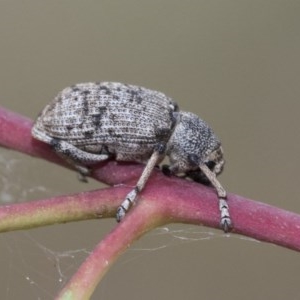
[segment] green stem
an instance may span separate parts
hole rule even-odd
[[[96,287],[110,267],[121,254],[138,238],[150,230],[162,224],[163,217],[162,216],[155,205],[151,205],[147,202],[140,202],[129,214],[123,221],[119,224],[97,245],[93,251],[87,258],[67,284],[59,294],[56,299],[59,300],[82,300],[89,299]]]

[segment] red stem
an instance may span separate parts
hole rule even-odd
[[[196,183],[176,178],[168,178],[155,171],[142,196],[157,197],[158,202],[162,205],[161,209],[168,211],[168,216],[175,222],[202,223],[209,226],[217,227],[219,212],[218,213],[217,203],[214,191]],[[231,213],[234,224],[234,232],[242,234],[258,239],[278,244],[296,250],[300,250],[300,216],[296,214],[268,205],[244,198],[240,196],[231,194],[228,198]],[[64,164],[59,157],[56,156],[47,145],[31,138],[31,131],[32,121],[24,117],[0,107],[0,145],[34,156],[43,158],[56,163]],[[142,166],[137,164],[117,163],[114,161],[109,161],[100,168],[96,169],[93,175],[96,178],[112,185],[135,180],[140,174]]]

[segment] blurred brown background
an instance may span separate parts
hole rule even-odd
[[[300,213],[298,170],[300,166],[299,100],[300,92],[300,2],[291,0],[199,1],[156,0],[96,1],[13,1],[1,0],[0,5],[0,87],[0,104],[32,118],[64,87],[77,82],[109,80],[135,84],[162,91],[175,99],[183,110],[191,111],[199,115],[209,123],[223,142],[227,163],[221,182],[229,191]],[[300,265],[300,254],[277,246],[251,241],[235,235],[226,238],[221,231],[200,227],[177,224],[153,231],[139,241],[115,264],[97,290],[92,299],[179,299],[300,299],[299,279]],[[0,234],[0,299],[52,299],[92,248],[115,224],[114,219],[59,225],[25,231]],[[45,198],[55,195],[97,188],[100,184],[93,182],[85,185],[78,182],[74,173],[42,161],[0,148],[0,202],[5,203]]]

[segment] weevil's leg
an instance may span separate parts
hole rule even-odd
[[[79,180],[87,182],[86,178],[90,173],[89,168],[81,164],[91,164],[99,162],[105,160],[109,158],[109,154],[95,154],[84,151],[65,141],[57,139],[52,139],[51,144],[56,153],[60,156],[76,169],[79,173]]]
[[[152,172],[156,165],[160,162],[162,158],[165,154],[166,148],[164,144],[160,144],[158,145],[157,145],[153,153],[147,163],[136,185],[132,191],[128,193],[125,199],[122,203],[117,210],[116,217],[117,221],[120,222],[124,217],[126,213],[130,208],[134,202],[139,192],[141,192],[150,176]]]
[[[229,208],[228,204],[226,200],[227,197],[226,192],[222,186],[217,179],[215,173],[214,173],[208,168],[206,164],[203,164],[199,166],[200,168],[215,188],[217,192],[219,200],[219,207],[221,216],[220,217],[220,225],[221,227],[224,231],[226,234],[232,227],[232,222],[230,217]]]

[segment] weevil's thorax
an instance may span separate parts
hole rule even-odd
[[[221,143],[207,123],[202,120],[195,114],[187,112],[179,112],[179,120],[169,141],[168,146],[168,154],[170,161],[170,168],[176,173],[184,173],[193,170],[199,169],[199,165],[204,163],[208,165],[211,170],[216,174],[218,174],[222,171],[224,163]]]

